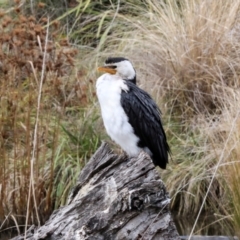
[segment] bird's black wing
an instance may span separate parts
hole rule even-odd
[[[134,133],[138,136],[140,140],[138,144],[140,148],[147,147],[152,153],[152,159],[154,164],[159,166],[164,169],[165,169],[168,162],[168,154],[170,150],[162,124],[160,115],[162,115],[158,107],[149,94],[143,90],[139,88],[133,83],[129,81],[125,81],[125,82],[129,89],[128,91],[122,91],[121,96],[121,104],[125,112],[129,119],[129,122],[134,129]]]

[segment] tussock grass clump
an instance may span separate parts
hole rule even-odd
[[[203,205],[202,214],[219,216],[217,221],[223,221],[223,225],[227,226],[226,219],[228,223],[232,221],[239,228],[237,221],[233,220],[238,213],[239,199],[237,199],[239,194],[238,186],[239,188],[237,170],[240,162],[238,157],[239,139],[239,119],[238,100],[240,96],[240,92],[230,92],[226,90],[224,97],[226,101],[219,114],[203,115],[198,114],[194,119],[194,121],[187,131],[187,136],[178,134],[179,140],[174,148],[175,153],[175,161],[170,164],[169,171],[163,173],[164,178],[171,190],[172,200],[172,208],[177,210],[179,216],[191,214],[196,216],[199,212],[200,207]],[[231,224],[227,227],[232,229]]]
[[[147,79],[151,79],[162,88],[161,94],[172,101],[170,103],[172,109],[180,115],[186,113],[186,118],[192,113],[211,113],[220,109],[222,101],[222,95],[224,87],[232,87],[237,88],[239,85],[237,75],[239,71],[238,46],[239,39],[238,30],[239,24],[237,16],[239,7],[239,2],[235,0],[231,1],[221,1],[217,4],[213,1],[183,1],[179,2],[175,1],[168,1],[159,3],[156,1],[148,1],[148,6],[147,10],[142,12],[143,19],[128,19],[135,29],[130,35],[134,38],[129,40],[137,47],[141,48],[142,51],[138,51],[131,45],[130,53],[125,42],[118,47],[124,47],[123,52],[128,51],[139,64],[142,68],[144,60],[144,68],[148,70],[143,73],[148,75]]]

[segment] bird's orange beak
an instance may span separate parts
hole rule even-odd
[[[112,68],[105,66],[101,67],[97,67],[99,68],[97,70],[100,72],[104,72],[112,74],[116,74],[117,71],[115,71],[117,70]]]

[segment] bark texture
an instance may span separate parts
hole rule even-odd
[[[107,144],[103,143],[80,173],[79,178],[69,197],[67,205],[53,212],[50,218],[44,225],[39,228],[30,227],[26,239],[30,240],[47,239],[56,240],[60,239],[77,240],[111,240],[115,239],[120,240],[126,239],[135,240],[139,239],[146,240],[174,239],[175,240],[180,239],[168,208],[170,200],[164,184],[160,178],[151,160],[148,155],[142,152],[135,158],[129,158],[125,156],[119,156],[113,153]],[[23,239],[21,235],[13,239],[18,240]]]

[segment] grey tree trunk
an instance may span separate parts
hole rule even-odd
[[[111,240],[115,239],[120,240],[140,240],[180,239],[172,218],[168,207],[170,199],[165,187],[148,155],[142,152],[135,158],[130,158],[113,154],[108,145],[104,142],[80,173],[78,181],[71,193],[67,205],[53,212],[50,218],[44,225],[37,229],[33,227],[28,231],[26,239],[32,240],[45,239],[58,240],[56,239],[81,240]],[[15,238],[15,240],[23,239],[22,235]]]

